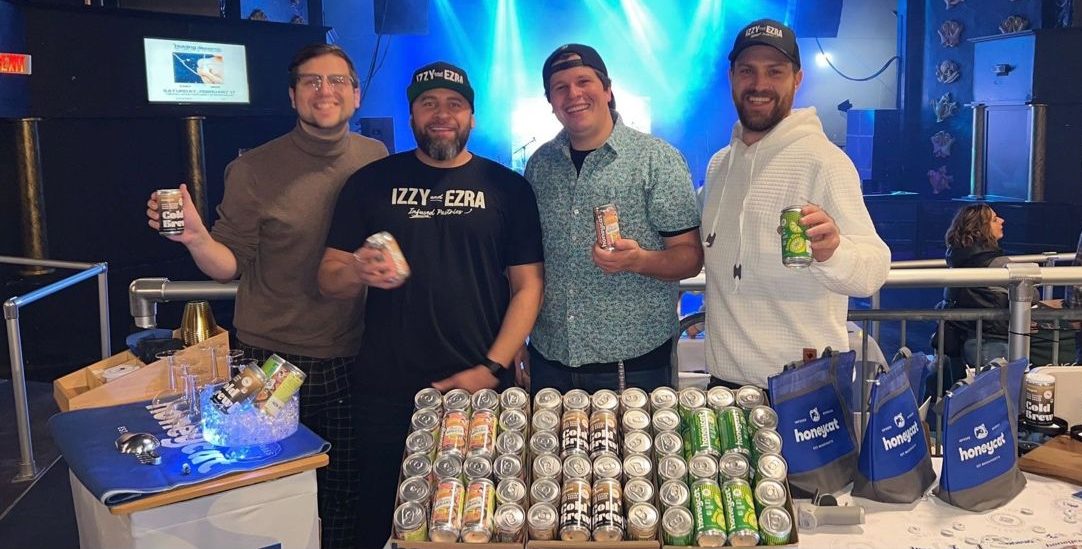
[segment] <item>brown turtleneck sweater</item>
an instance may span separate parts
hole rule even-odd
[[[348,131],[341,139],[325,140],[311,135],[299,128],[248,152],[228,165],[225,172],[225,195],[217,209],[218,217],[211,232],[215,239],[232,250],[237,260],[240,281],[236,301],[234,323],[238,338],[246,344],[278,352],[321,358],[354,356],[359,346],[363,327],[363,299],[337,300],[321,296],[316,278],[335,201],[344,183],[357,169],[388,154],[383,143]]]

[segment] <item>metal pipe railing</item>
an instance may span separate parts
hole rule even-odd
[[[23,295],[7,299],[3,304],[10,358],[20,456],[15,482],[31,481],[37,477],[38,471],[34,460],[23,352],[20,321],[20,309],[43,298],[93,277],[97,277],[98,291],[101,354],[103,359],[111,355],[108,301],[107,263],[84,263],[0,256],[0,264],[8,264],[73,269],[81,269],[80,272]]]
[[[129,301],[130,311],[136,325],[141,328],[156,328],[157,303],[178,300],[205,299],[235,299],[238,285],[237,281],[222,283],[211,281],[171,281],[166,278],[142,278],[134,280],[129,287]]]

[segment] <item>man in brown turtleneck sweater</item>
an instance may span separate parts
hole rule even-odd
[[[183,185],[185,231],[169,239],[185,244],[201,271],[220,282],[240,277],[234,321],[239,346],[247,355],[262,361],[275,352],[305,371],[308,377],[301,388],[301,422],[332,443],[329,467],[319,470],[319,513],[322,520],[322,547],[353,547],[355,537],[353,513],[360,495],[350,402],[349,369],[361,341],[364,301],[324,298],[320,293],[316,279],[335,200],[348,177],[367,163],[388,155],[383,143],[349,132],[349,120],[361,102],[355,68],[345,52],[336,46],[318,44],[303,48],[290,64],[290,100],[299,117],[296,129],[244,154],[227,166],[225,193],[212,230],[208,232]],[[150,227],[158,229],[157,199],[152,195],[147,211]]]

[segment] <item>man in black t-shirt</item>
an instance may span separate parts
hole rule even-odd
[[[326,295],[350,299],[367,292],[364,334],[355,372],[360,439],[366,458],[361,479],[372,495],[358,514],[373,546],[384,543],[391,523],[397,474],[416,391],[429,385],[444,391],[458,387],[472,392],[500,384],[496,374],[512,375],[508,368],[532,327],[540,307],[543,284],[541,232],[535,197],[527,181],[507,168],[467,152],[466,143],[473,124],[473,91],[463,70],[442,61],[417,69],[406,92],[411,106],[411,125],[419,148],[372,163],[352,176],[340,192],[319,272],[320,290]],[[412,271],[408,278],[399,278],[387,253],[362,246],[367,237],[383,230],[395,237]]]

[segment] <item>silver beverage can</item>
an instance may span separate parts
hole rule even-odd
[[[595,458],[593,462],[593,467],[594,477],[598,479],[606,478],[620,480],[623,475],[623,468],[621,460],[614,454],[602,454]]]
[[[452,543],[457,541],[463,525],[463,510],[465,498],[465,485],[459,479],[444,479],[439,482],[433,497],[430,517],[429,534],[430,540],[435,542]]]
[[[414,399],[415,409],[418,410],[431,408],[442,409],[443,403],[443,395],[435,388],[430,387],[419,390],[415,395]]]
[[[588,457],[582,454],[573,454],[566,457],[563,462],[562,469],[564,479],[579,479],[588,481],[592,481],[592,464]]]
[[[623,463],[623,469],[628,478],[641,478],[652,479],[653,469],[653,463],[648,456],[641,454],[633,454],[625,456]]]
[[[730,389],[723,386],[717,386],[709,389],[707,393],[707,400],[708,406],[716,412],[729,406],[735,405],[735,393]]]
[[[778,417],[775,411],[768,406],[762,405],[757,405],[748,412],[748,424],[752,431],[756,431],[762,429],[777,429]]]
[[[762,454],[759,458],[756,468],[756,472],[757,478],[766,479],[772,479],[784,482],[787,477],[788,468],[787,463],[780,454]]]
[[[611,479],[600,479],[593,484],[593,525],[592,536],[595,541],[604,542],[614,542],[623,540],[626,525],[623,513],[623,505],[622,490],[618,481]]]
[[[718,467],[722,482],[732,479],[738,479],[749,480],[751,477],[751,467],[747,458],[742,454],[734,452],[730,452],[722,456],[719,460]]]
[[[504,503],[497,506],[494,518],[494,541],[498,543],[514,543],[522,541],[522,535],[525,528],[526,517],[524,509],[520,504],[514,503]]]
[[[441,421],[441,416],[436,409],[430,408],[417,410],[411,417],[411,431],[438,431]]]
[[[423,542],[428,542],[427,501],[422,503],[407,501],[399,505],[395,510],[393,521],[395,538],[406,541]]]
[[[615,249],[615,242],[621,238],[619,224],[619,218],[618,207],[614,204],[609,203],[595,207],[593,211],[595,224],[596,242],[599,247],[607,250],[611,250]]]
[[[554,431],[558,429],[560,425],[560,417],[553,409],[542,409],[534,413],[531,420],[532,426],[534,432],[549,431]]]
[[[459,410],[469,412],[471,403],[471,397],[470,393],[463,389],[452,389],[443,395],[443,406],[446,411],[455,410]]]
[[[653,447],[653,440],[645,430],[634,430],[632,431],[625,431],[623,443],[624,454],[645,454],[649,455]]]
[[[782,447],[782,439],[780,434],[776,431],[772,429],[761,429],[752,434],[752,453],[757,462],[760,456],[771,453],[780,454]]]
[[[604,454],[618,455],[620,450],[619,441],[619,430],[616,412],[609,410],[595,408],[590,417],[589,426],[589,455],[595,458]]]
[[[522,460],[518,455],[512,454],[504,454],[497,457],[493,462],[493,472],[498,479],[511,478],[522,478],[524,472]]]
[[[579,389],[572,389],[563,395],[563,405],[565,412],[568,410],[578,410],[588,412],[590,408],[591,402],[590,396],[586,391]]]
[[[630,506],[627,511],[628,539],[632,541],[645,541],[657,539],[657,532],[659,524],[660,515],[656,507],[650,503],[636,503]]]
[[[739,388],[735,393],[736,399],[736,405],[746,412],[752,410],[754,407],[767,404],[766,394],[759,387],[748,385]]]
[[[496,488],[496,498],[499,504],[517,504],[521,505],[525,503],[528,495],[528,491],[526,485],[521,479],[515,478],[505,478],[500,481]]]
[[[711,479],[716,480],[718,475],[718,463],[715,457],[705,454],[700,454],[691,458],[688,463],[689,474],[692,480],[705,479]]]
[[[510,454],[523,455],[525,448],[525,439],[522,433],[514,431],[504,431],[497,436],[496,443],[496,452],[500,454]]]
[[[432,431],[422,430],[411,432],[406,439],[405,448],[407,454],[422,453],[430,455],[434,455],[436,451],[436,440]]]
[[[655,433],[659,433],[669,431],[679,431],[681,424],[681,420],[680,416],[675,410],[669,409],[663,409],[654,413],[652,419],[652,425]]]
[[[565,409],[561,422],[561,456],[565,457],[574,454],[589,455],[589,418],[587,412],[580,409],[568,408],[565,402]]]
[[[432,461],[429,455],[423,453],[409,454],[403,461],[401,470],[403,477],[421,476],[428,478],[432,478]]]
[[[559,483],[555,478],[543,478],[535,480],[529,487],[531,502],[535,504],[540,503],[545,503],[554,505],[558,502],[561,490]]]
[[[491,460],[495,454],[495,450],[497,434],[497,418],[494,411],[482,408],[474,411],[470,421],[467,442],[467,456],[478,456]]]
[[[471,404],[474,411],[483,410],[487,410],[495,412],[499,411],[500,398],[498,393],[491,389],[485,388],[474,393],[471,397]]]
[[[467,485],[463,514],[463,526],[461,532],[462,541],[466,543],[488,543],[492,539],[494,523],[496,492],[494,483],[488,479],[475,479]]]
[[[159,189],[157,193],[159,220],[159,234],[164,235],[178,235],[183,233],[185,225],[182,194],[179,189]]]
[[[676,408],[678,403],[678,394],[673,388],[664,386],[655,389],[650,395],[650,405],[655,413],[659,410],[664,409]]]
[[[688,467],[683,457],[675,455],[666,455],[659,458],[657,463],[658,475],[661,480],[675,480],[686,481],[688,471]]]
[[[682,416],[687,416],[692,411],[701,408],[706,407],[707,403],[705,390],[694,387],[689,387],[679,391],[678,396],[678,410]]]
[[[554,454],[539,454],[534,457],[532,471],[534,480],[545,478],[560,479],[562,474],[562,463],[558,457]]]
[[[688,507],[690,499],[690,491],[687,484],[682,480],[666,480],[658,489],[659,500],[663,509],[674,507]]]
[[[462,468],[465,478],[471,480],[482,478],[487,478],[492,476],[492,462],[488,459],[482,456],[470,456],[463,461]]]
[[[636,387],[628,387],[620,395],[620,402],[622,410],[635,409],[643,409],[648,411],[650,402],[649,396],[643,389]]]
[[[533,408],[535,413],[540,410],[545,409],[550,409],[554,411],[558,414],[562,413],[562,396],[559,391],[550,387],[539,390],[534,397],[534,404]]]
[[[539,455],[549,453],[555,453],[559,451],[559,439],[555,432],[549,431],[542,431],[540,432],[534,432],[530,437],[529,445],[531,453],[535,455]]]
[[[676,455],[683,456],[683,451],[684,445],[682,436],[678,432],[672,431],[664,431],[657,434],[654,439],[654,445],[656,452],[659,456],[670,455]]]
[[[560,505],[559,509],[560,515],[559,533],[561,541],[584,542],[590,539],[592,524],[591,504],[592,498],[591,484],[581,479],[570,479],[564,481],[561,492]]]
[[[527,528],[530,540],[554,540],[556,537],[556,532],[559,518],[558,513],[554,505],[546,502],[547,503],[534,503],[529,509],[527,516]]]
[[[633,431],[645,430],[649,428],[651,423],[650,415],[645,411],[641,409],[632,409],[624,412],[621,422],[623,430],[626,433]]]
[[[464,476],[463,461],[461,456],[453,453],[439,453],[433,463],[432,468],[436,478],[441,480],[447,478],[456,478],[461,480]]]
[[[762,508],[772,506],[784,506],[787,500],[787,491],[785,485],[780,481],[772,479],[760,479],[757,483],[754,489],[754,499],[758,507]]]
[[[662,522],[663,542],[665,545],[680,546],[689,546],[694,545],[693,535],[694,531],[694,520],[690,510],[686,507],[675,506],[667,508],[663,513]]]
[[[606,410],[614,413],[618,411],[620,404],[620,399],[616,392],[608,389],[600,389],[591,396],[591,403],[593,411],[602,410]]]
[[[501,431],[515,431],[524,433],[528,424],[528,420],[526,415],[522,410],[512,409],[507,409],[500,412],[498,425]]]
[[[775,546],[788,544],[791,535],[793,524],[793,519],[787,510],[782,507],[776,506],[770,506],[763,509],[759,518],[759,528],[762,543],[771,546]]]
[[[517,409],[525,411],[529,405],[530,400],[529,395],[525,390],[519,387],[512,387],[503,391],[500,396],[500,406],[504,409]]]
[[[427,477],[421,476],[412,476],[404,479],[399,486],[398,491],[398,500],[404,502],[416,502],[426,506],[430,500],[432,487]]]
[[[644,502],[648,503],[653,502],[655,494],[655,489],[654,485],[650,480],[640,477],[638,478],[631,478],[626,481],[624,485],[624,499],[629,504]]]

